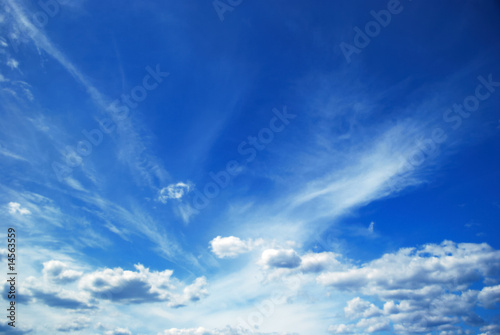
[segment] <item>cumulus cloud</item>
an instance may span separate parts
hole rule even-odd
[[[20,206],[22,205],[16,202],[9,202],[8,207],[9,213],[12,214],[28,215],[31,214],[30,210],[29,210]]]
[[[173,287],[171,280],[172,270],[166,270],[161,272],[155,271],[151,272],[143,266],[139,264],[134,266],[138,270],[137,272],[125,270],[120,268],[106,269],[87,274],[82,277],[79,284],[82,289],[90,292],[93,296],[114,301],[135,303],[139,303],[159,301],[169,301],[171,297],[170,291]]]
[[[206,279],[202,277],[197,278],[192,285],[185,287],[183,293],[177,293],[176,289],[182,285],[176,279],[172,278],[173,270],[155,271],[151,271],[140,264],[134,266],[137,271],[124,270],[120,268],[106,269],[87,274],[80,279],[79,286],[82,290],[89,292],[93,297],[123,303],[142,303],[168,301],[171,307],[177,307],[185,305],[186,302],[199,300],[207,294],[206,287]]]
[[[260,245],[263,241],[261,240],[254,241],[250,239],[245,241],[237,237],[233,236],[225,237],[218,236],[210,242],[212,252],[219,258],[234,258],[240,254],[245,253],[250,251],[256,246]]]
[[[355,328],[351,325],[340,324],[338,325],[332,325],[328,328],[328,332],[332,334],[353,334],[353,329]]]
[[[93,302],[90,295],[86,292],[64,289],[57,285],[52,285],[39,278],[32,277],[28,277],[25,281],[19,296],[16,293],[17,300],[39,302],[50,307],[74,310],[86,310],[95,309],[96,307]]]
[[[92,310],[97,308],[100,299],[123,304],[135,304],[161,302],[166,302],[169,307],[175,308],[186,306],[202,299],[208,295],[207,282],[206,277],[198,277],[191,284],[184,283],[172,276],[173,270],[152,271],[140,264],[135,265],[136,271],[124,270],[120,268],[108,268],[86,273],[69,269],[68,264],[55,260],[43,262],[42,276],[38,277],[29,276],[16,294],[16,301],[23,303],[40,303],[49,307],[73,310]],[[65,323],[57,326],[62,329],[71,329],[75,330],[83,326],[82,320]],[[4,283],[1,288],[2,294],[6,296],[9,289],[8,283]]]
[[[482,305],[483,305],[487,308],[495,308],[496,304],[500,303],[500,285],[495,285],[497,286],[484,287],[481,291],[478,296],[478,298]]]
[[[290,269],[299,267],[302,261],[299,255],[292,249],[268,249],[263,251],[259,263],[266,268],[288,268]]]
[[[177,298],[177,302],[171,303],[171,307],[175,307],[176,308],[186,306],[190,302],[195,302],[200,300],[208,295],[207,282],[205,277],[199,277],[190,285],[186,286],[183,290],[183,294]]]
[[[380,258],[358,268],[351,268],[346,271],[325,273],[318,277],[318,281],[322,284],[344,290],[362,290],[368,294],[375,294],[387,298],[404,298],[407,294],[412,295],[421,290],[423,295],[435,285],[445,288],[464,288],[471,283],[499,273],[500,269],[500,251],[496,251],[486,244],[456,244],[445,240],[441,245],[426,245],[422,249],[406,248],[392,254],[386,254]]]
[[[319,253],[307,253],[301,257],[301,264],[299,269],[303,272],[307,273],[308,272],[321,272],[327,270],[331,270],[338,267],[341,263],[337,259],[340,255],[330,252],[323,252]]]
[[[357,297],[349,301],[344,309],[345,317],[353,322],[345,324],[332,325],[328,331],[335,334],[362,333],[389,330],[399,334],[432,332],[437,331],[457,333],[460,329],[459,324],[464,323],[470,326],[479,326],[485,323],[474,311],[480,305],[494,309],[500,301],[500,285],[483,287],[481,291],[469,288],[477,282],[490,283],[497,281],[500,273],[500,251],[492,249],[488,244],[456,243],[446,241],[439,245],[429,244],[419,248],[406,248],[394,253],[387,254],[360,267],[352,267],[341,270],[324,272],[316,278],[319,283],[337,290],[354,292],[375,298],[375,304]]]
[[[188,183],[179,182],[176,184],[171,184],[166,187],[162,188],[159,192],[158,196],[158,200],[163,203],[166,204],[168,200],[174,199],[178,199],[179,200],[187,194],[192,190],[192,186]]]
[[[85,309],[93,309],[96,307],[91,305],[86,301],[73,297],[73,292],[69,292],[63,293],[56,291],[36,290],[32,290],[33,294],[32,296],[38,300],[39,300],[48,306],[61,308],[78,310]]]
[[[350,319],[357,318],[364,318],[376,316],[383,314],[381,310],[373,304],[358,297],[357,297],[347,302],[347,306],[344,308],[345,316]]]
[[[82,272],[76,271],[68,268],[68,267],[65,263],[55,260],[51,260],[43,263],[43,268],[42,272],[49,280],[53,280],[59,283],[63,284],[72,282],[78,279],[82,276]]]

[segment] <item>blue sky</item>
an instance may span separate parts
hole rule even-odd
[[[3,0],[0,13],[0,213],[3,230],[13,226],[17,230],[18,266],[18,318],[15,330],[2,320],[0,331],[16,334],[162,334],[166,335],[297,334],[500,334],[500,241],[498,237],[500,140],[500,39],[500,2],[483,0],[472,2],[410,0],[361,2],[299,1],[254,2],[241,0],[145,2],[74,0],[21,1]],[[7,268],[6,245],[0,248],[2,267]],[[7,305],[5,284],[2,301]]]

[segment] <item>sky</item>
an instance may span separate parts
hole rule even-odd
[[[497,173],[500,165],[500,2],[492,0],[464,1],[397,0],[351,1],[260,1],[230,0],[188,1],[0,0],[0,204],[2,277],[8,278],[8,228],[16,230],[16,298],[8,298],[10,283],[2,283],[2,311],[16,301],[15,327],[2,315],[0,333],[11,334],[305,335],[342,334],[500,334],[500,180]]]

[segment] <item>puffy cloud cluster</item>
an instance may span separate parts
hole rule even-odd
[[[19,289],[19,294],[16,294],[16,300],[26,302],[40,302],[50,307],[74,310],[86,310],[95,309],[96,307],[88,293],[82,291],[69,289],[62,287],[58,284],[44,280],[40,280],[40,278],[28,277],[25,281],[24,285]],[[8,290],[6,286],[4,290]]]
[[[286,269],[298,271],[305,273],[319,273],[326,270],[342,267],[341,263],[336,259],[340,256],[331,252],[312,253],[312,251],[301,256],[294,249],[267,249],[262,252],[259,264],[266,269]]]
[[[408,248],[402,249],[395,253],[383,255],[380,259],[375,260],[361,267],[352,268],[345,271],[325,273],[319,276],[318,280],[321,284],[344,290],[360,290],[367,294],[380,296],[384,298],[401,299],[410,297],[415,298],[421,295],[426,295],[436,288],[455,290],[462,290],[466,288],[472,283],[484,279],[487,283],[496,280],[500,271],[500,251],[495,250],[486,244],[473,244],[469,243],[457,244],[445,240],[441,245],[429,244],[418,250],[414,248]]]
[[[354,298],[347,302],[344,311],[344,323],[330,326],[329,332],[335,334],[355,334],[388,331],[399,334],[426,333],[437,331],[442,335],[461,333],[464,324],[486,334],[494,334],[496,328],[489,327],[489,320],[483,320],[477,313],[480,308],[495,309],[500,302],[500,251],[495,250],[486,244],[462,243],[458,244],[450,241],[445,241],[440,244],[428,244],[418,248],[403,248],[396,252],[386,254],[379,258],[360,266],[354,265],[337,254],[330,252],[300,254],[292,248],[271,248],[263,250],[258,262],[264,270],[270,271],[269,279],[286,277],[299,279],[304,286],[310,276],[316,277],[316,282],[335,291],[341,291],[347,294],[353,294]],[[219,237],[215,242],[225,242],[227,254],[237,254],[241,250],[247,250],[245,242],[235,237],[223,239]]]
[[[196,301],[207,295],[206,284],[206,279],[202,277],[197,278],[193,284],[185,287],[183,293],[176,293],[176,289],[179,285],[178,281],[172,278],[173,271],[169,270],[161,271],[151,271],[140,264],[135,265],[136,271],[124,270],[120,268],[106,269],[85,275],[80,280],[79,285],[81,289],[91,293],[93,297],[124,303],[141,303],[167,301],[171,307],[178,307],[183,306],[190,301]]]
[[[306,254],[301,257],[301,265],[299,268],[302,272],[309,273],[318,273],[327,270],[338,268],[342,266],[340,262],[336,259],[341,256],[332,252],[328,252],[314,253],[311,252]]]
[[[124,270],[120,268],[108,268],[84,274],[83,272],[73,270],[66,264],[56,259],[43,263],[42,278],[28,277],[17,295],[17,301],[30,302],[37,301],[51,307],[78,310],[87,310],[96,309],[98,302],[104,300],[119,303],[135,304],[157,302],[166,302],[169,307],[176,308],[184,306],[197,301],[208,295],[206,277],[198,277],[191,284],[187,285],[172,277],[173,270],[152,271],[140,264],[135,265],[136,271]],[[61,329],[75,329],[83,327],[82,319],[68,324],[60,325]],[[8,289],[8,283],[4,283],[3,288],[4,294]]]
[[[83,272],[73,270],[68,268],[66,264],[60,261],[54,260],[43,263],[43,271],[42,269],[43,274],[51,280],[61,283],[69,283],[74,281],[78,279],[82,276]]]
[[[500,285],[495,285],[497,286],[492,286],[483,288],[479,293],[478,295],[478,299],[480,302],[484,307],[494,309],[496,304],[500,303]]]
[[[106,269],[88,274],[82,277],[79,283],[80,288],[91,293],[95,297],[115,301],[127,303],[139,303],[171,300],[171,291],[173,288],[171,281],[172,270],[167,270],[160,272],[155,271],[151,272],[143,266],[139,264],[135,265],[136,271],[123,270],[122,268]]]
[[[331,252],[314,253],[310,252],[300,256],[294,249],[272,248],[268,248],[263,250],[258,263],[265,269],[275,269],[300,271],[306,273],[316,273],[335,268],[342,264],[336,259],[341,256]],[[241,254],[249,252],[260,246],[264,246],[264,240],[260,239],[254,241],[253,239],[243,240],[234,236],[224,237],[218,236],[210,242],[212,252],[219,258],[233,258]]]
[[[176,308],[185,306],[189,303],[198,301],[208,295],[207,282],[205,277],[199,277],[190,285],[186,286],[183,290],[183,294],[176,297],[175,301],[171,302],[171,306]]]
[[[234,258],[240,254],[249,252],[255,247],[261,245],[263,241],[259,239],[260,240],[253,241],[252,239],[246,240],[246,241],[234,236],[224,237],[218,236],[210,242],[212,252],[219,258]]]
[[[299,267],[302,261],[299,255],[292,249],[267,249],[261,254],[260,264],[267,268],[288,268],[290,269]]]
[[[500,286],[498,282],[500,271],[500,251],[492,249],[488,244],[455,243],[446,241],[439,245],[430,244],[418,249],[414,248],[402,249],[395,253],[387,254],[360,267],[353,267],[340,271],[331,271],[320,274],[317,278],[317,282],[335,289],[373,297],[374,301],[370,302],[357,297],[349,301],[344,310],[346,319],[351,323],[332,325],[329,330],[332,334],[346,334],[392,330],[398,334],[431,332],[437,330],[443,333],[460,333],[460,324],[478,327],[483,325],[484,333],[495,332],[473,311],[478,307],[495,308],[500,301]],[[470,286],[481,281],[487,285],[480,290],[472,290]]]

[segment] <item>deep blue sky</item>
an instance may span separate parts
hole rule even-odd
[[[2,227],[18,230],[20,291],[17,333],[49,334],[72,332],[83,334],[246,334],[249,328],[257,334],[499,334],[500,260],[499,218],[500,86],[500,1],[286,1],[258,2],[233,0],[156,2],[110,1],[4,1],[0,8],[0,174]],[[6,249],[0,246],[2,264],[6,264]],[[10,332],[14,329],[2,322],[0,330]],[[375,21],[374,15],[387,22],[384,27]],[[358,50],[347,56],[345,46]]]

